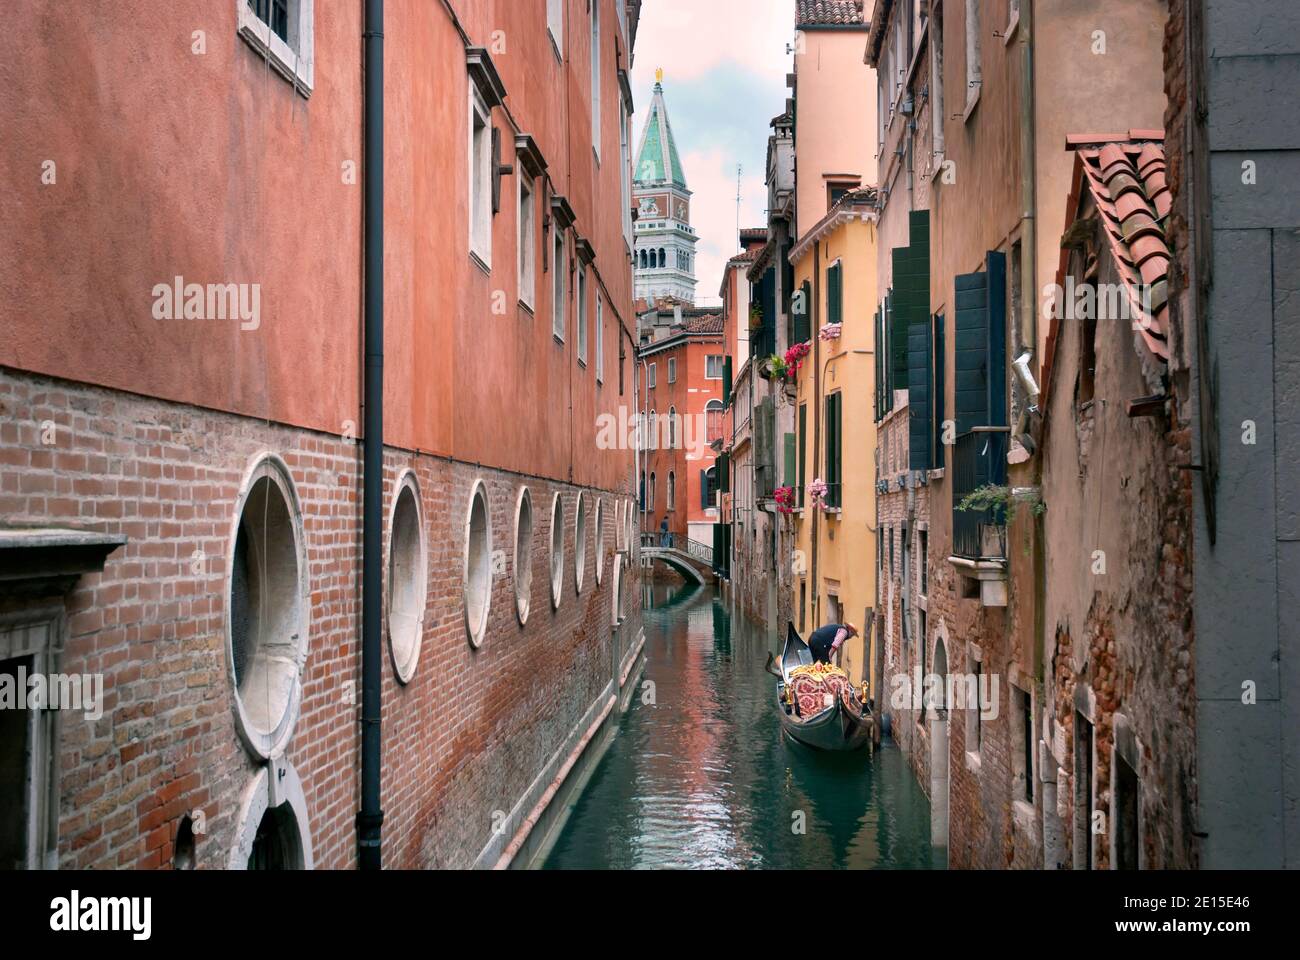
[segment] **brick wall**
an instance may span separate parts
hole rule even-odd
[[[300,501],[310,595],[310,627],[300,711],[286,756],[302,779],[317,867],[354,867],[359,780],[360,445],[314,432],[6,370],[0,373],[0,516],[5,524],[77,526],[126,535],[129,542],[110,556],[102,573],[83,577],[68,598],[68,639],[61,671],[104,674],[104,715],[98,722],[65,717],[60,738],[59,862],[64,868],[167,867],[178,824],[186,812],[203,811],[195,858],[200,867],[225,867],[233,844],[242,796],[258,768],[235,731],[224,608],[230,539],[242,479],[260,451],[282,456]],[[409,467],[418,481],[428,554],[428,594],[420,660],[409,685],[398,684],[384,640],[384,865],[411,867],[469,867],[492,836],[495,811],[510,812],[617,672],[611,637],[611,559],[595,584],[595,491],[588,491],[588,563],[581,595],[575,593],[573,527],[576,487],[392,449],[386,452],[386,512],[396,479]],[[487,484],[494,549],[501,549],[492,582],[489,627],[481,650],[467,641],[461,598],[465,516],[474,480]],[[532,605],[527,625],[517,623],[513,578],[514,504],[520,483],[530,486],[534,512]],[[550,502],[556,490],[565,498],[565,585],[559,610],[552,611],[549,574]],[[630,622],[640,624],[636,566],[624,572]],[[617,493],[604,492],[607,551],[614,550]]]

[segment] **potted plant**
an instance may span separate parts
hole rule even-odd
[[[759,366],[759,376],[765,379],[779,381],[785,381],[787,374],[787,369],[785,361],[782,357],[774,354],[765,359]]]
[[[761,308],[758,304],[751,305],[749,313],[749,330],[756,331],[761,329],[763,325],[763,317]]]

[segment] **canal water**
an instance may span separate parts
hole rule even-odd
[[[646,668],[638,693],[615,738],[575,805],[544,865],[548,869],[703,868],[777,868],[924,869],[945,867],[945,850],[931,846],[928,802],[900,751],[891,743],[850,754],[822,754],[788,741],[781,734],[774,707],[774,679],[763,670],[769,643],[762,628],[730,610],[713,588],[658,586],[646,587]]]

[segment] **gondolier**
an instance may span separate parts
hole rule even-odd
[[[811,651],[815,662],[830,663],[832,656],[838,653],[842,645],[848,638],[856,636],[858,632],[856,626],[851,623],[844,624],[828,624],[814,631],[809,638],[808,645]]]

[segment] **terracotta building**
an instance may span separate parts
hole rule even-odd
[[[81,715],[62,710],[29,724],[4,710],[5,797],[0,859],[29,867],[350,867],[358,864],[358,797],[371,789],[361,767],[363,729],[382,732],[378,788],[383,864],[408,868],[525,865],[543,849],[569,786],[595,758],[599,732],[632,684],[642,639],[637,581],[636,454],[632,444],[598,442],[599,420],[635,411],[629,73],[640,6],[636,0],[389,3],[384,24],[363,24],[363,5],[290,0],[274,4],[157,5],[146,21],[62,5],[19,4],[1,43],[5,140],[4,327],[0,356],[1,669],[101,678],[103,695]],[[370,447],[362,384],[375,382],[382,361],[382,498],[363,510],[363,458]],[[366,138],[365,76],[382,77],[382,142]],[[363,620],[383,625],[380,673],[362,673]],[[374,237],[382,235],[382,278],[364,267]],[[53,56],[23,39],[37,34],[77,56]],[[362,529],[381,533],[363,554]],[[382,156],[382,182],[364,159]]]
[[[668,521],[667,545],[685,550],[690,542],[710,548],[720,513],[719,496],[724,485],[718,474],[717,455],[712,446],[724,433],[724,373],[725,327],[723,317],[716,312],[664,302],[660,307],[640,314],[641,344],[638,356],[645,388],[642,405],[644,450],[641,479],[642,531],[662,540],[662,522]]]

